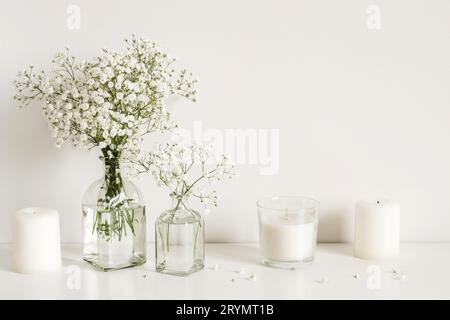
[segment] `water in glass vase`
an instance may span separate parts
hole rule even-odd
[[[156,221],[156,270],[159,272],[182,276],[188,275],[204,268],[204,223],[200,214],[183,206],[177,209],[165,211]]]
[[[145,237],[146,231],[145,206],[135,206],[128,208],[124,208],[107,211],[99,209],[95,207],[83,206],[84,249],[84,260],[105,271],[125,268],[143,264],[146,260],[146,254]]]

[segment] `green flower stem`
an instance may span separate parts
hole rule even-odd
[[[97,230],[97,234],[109,241],[117,239],[121,242],[122,236],[127,236],[127,229],[129,229],[134,237],[135,233],[134,223],[135,217],[134,209],[128,206],[130,199],[125,198],[125,192],[120,167],[120,153],[114,152],[107,148],[102,149],[104,165],[105,169],[103,186],[105,194],[104,198],[99,199],[97,207],[101,208],[94,217],[93,232]]]
[[[108,153],[111,151],[106,148],[102,149],[103,157],[105,168],[105,185],[106,191],[105,198],[107,206],[111,206],[111,201],[121,195],[120,194],[124,192],[123,184],[123,180],[121,175],[120,166],[120,154],[116,152],[116,153]],[[110,154],[114,155],[111,158]]]

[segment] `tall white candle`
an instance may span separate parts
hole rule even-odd
[[[32,207],[17,211],[14,215],[13,220],[13,267],[16,272],[30,274],[34,274],[54,272],[60,268],[61,264],[60,232],[59,227],[59,215],[56,210],[47,208]]]
[[[272,260],[281,261],[297,261],[310,260],[314,257],[316,225],[314,216],[310,216],[302,210],[302,213],[293,213],[268,215],[261,218],[260,243],[261,250],[264,257]]]
[[[384,199],[380,199],[371,202],[367,201],[361,201],[356,204],[355,213],[354,256],[365,259],[374,260],[392,259],[397,257],[399,253],[400,233],[400,207],[398,203]]]

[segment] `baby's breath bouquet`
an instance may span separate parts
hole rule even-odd
[[[234,177],[234,167],[227,157],[223,155],[217,157],[212,146],[190,145],[183,145],[175,143],[157,144],[152,151],[143,154],[136,162],[135,168],[139,174],[150,173],[158,185],[168,188],[173,202],[172,208],[162,213],[158,218],[156,224],[156,270],[160,272],[179,275],[186,275],[202,269],[204,265],[204,222],[199,212],[191,208],[188,202],[190,198],[195,198],[208,212],[210,207],[216,207],[218,198],[217,194],[213,187],[216,183]]]
[[[210,207],[217,207],[218,196],[216,190],[211,189],[216,183],[226,179],[231,179],[234,175],[234,167],[230,160],[224,155],[216,156],[212,145],[189,145],[174,143],[165,143],[155,145],[152,151],[144,153],[135,162],[135,168],[138,174],[142,174],[149,173],[154,179],[159,186],[165,186],[170,191],[170,196],[174,201],[174,210],[187,206],[187,202],[190,197],[196,198],[203,206],[207,213]]]
[[[53,67],[49,72],[37,71],[32,66],[18,73],[15,83],[16,91],[15,99],[21,108],[36,100],[41,100],[43,113],[47,120],[58,147],[69,141],[76,146],[82,146],[88,149],[96,147],[100,149],[105,166],[105,175],[95,204],[96,208],[91,225],[93,232],[107,240],[120,239],[136,233],[134,223],[135,219],[132,207],[132,201],[125,192],[124,181],[120,172],[119,162],[128,154],[138,153],[143,136],[151,132],[171,130],[176,126],[165,106],[165,100],[168,96],[176,95],[195,101],[196,91],[195,86],[196,82],[187,70],[176,70],[173,66],[175,60],[166,53],[154,42],[134,36],[125,40],[126,49],[123,53],[104,49],[100,55],[88,61],[77,61],[68,49],[56,54],[53,60]]]
[[[125,40],[127,50],[123,53],[103,49],[101,55],[89,61],[76,62],[68,50],[56,53],[53,60],[54,68],[48,73],[42,71],[36,72],[32,66],[18,74],[15,84],[17,91],[15,98],[23,108],[34,100],[43,100],[43,112],[56,139],[56,146],[60,146],[69,139],[75,146],[82,145],[88,148],[99,147],[105,157],[120,157],[123,150],[138,144],[140,138],[149,132],[170,130],[175,126],[163,101],[170,95],[178,95],[194,101],[196,93],[195,86],[196,82],[186,70],[177,71],[171,66],[176,61],[158,47],[157,43],[133,36]]]

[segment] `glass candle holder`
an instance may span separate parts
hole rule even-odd
[[[297,268],[314,261],[317,233],[319,202],[313,199],[302,197],[291,197],[276,197],[260,199],[257,203],[257,208],[259,221],[260,248],[262,256],[262,263],[268,266],[280,268]]]

